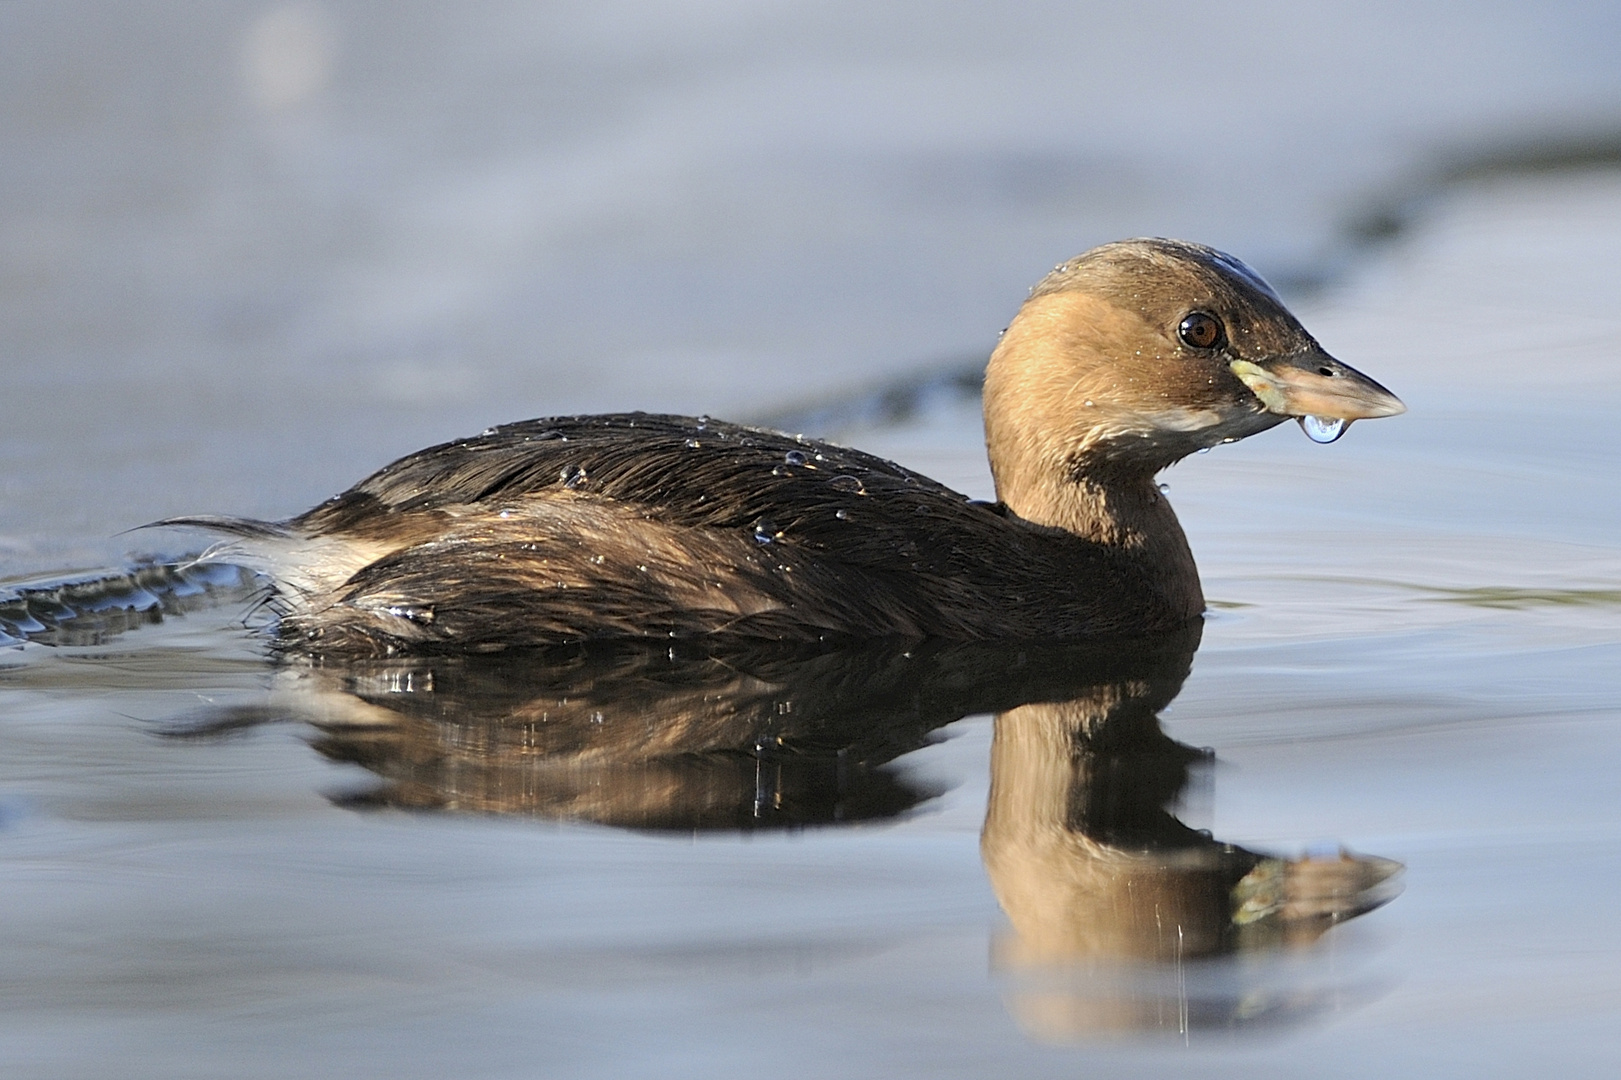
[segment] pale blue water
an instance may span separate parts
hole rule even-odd
[[[1401,896],[1300,948],[1138,968],[1042,954],[1015,930],[1008,881],[1070,881],[985,839],[996,724],[982,711],[872,754],[873,769],[803,769],[768,747],[661,770],[616,772],[614,754],[546,757],[501,742],[503,728],[424,721],[460,690],[382,670],[328,693],[269,663],[237,600],[86,644],[0,650],[0,1068],[18,1077],[703,1076],[742,1070],[785,1076],[1611,1076],[1620,1057],[1621,963],[1614,933],[1621,885],[1621,501],[1616,497],[1621,177],[1601,171],[1483,180],[1429,204],[1414,230],[1296,308],[1327,349],[1395,389],[1412,409],[1318,447],[1292,426],[1190,460],[1165,475],[1215,604],[1188,681],[1160,719],[1169,737],[1216,753],[1181,795],[1180,819],[1222,841],[1290,857],[1349,849],[1405,863]],[[637,406],[762,416],[934,363],[982,356],[1031,280],[1087,243],[1140,231],[1223,243],[1282,278],[1336,263],[1340,222],[1450,148],[1526,135],[1605,130],[1615,119],[1614,13],[1602,5],[1455,12],[1265,8],[1213,21],[1196,5],[1145,6],[1138,15],[1032,6],[931,21],[855,9],[565,8],[392,18],[357,6],[159,8],[84,22],[24,3],[7,6],[0,259],[7,347],[0,405],[0,568],[15,578],[104,565],[135,548],[179,552],[186,538],[116,531],[174,512],[292,514],[401,452],[524,414]],[[912,422],[835,433],[983,497],[990,491],[973,403],[939,393]],[[802,830],[669,828],[695,804],[757,820],[859,818]],[[1213,168],[1200,117],[1236,120]],[[1124,100],[1117,90],[1148,56],[1165,75]],[[1245,62],[1173,65],[1164,44]],[[1055,925],[1107,926],[1072,896]]]
[[[472,734],[388,756],[386,731],[361,727],[347,751],[307,725],[367,719],[298,709],[234,605],[192,612],[91,647],[13,650],[0,671],[0,805],[4,805],[0,1052],[14,1075],[69,1076],[113,1068],[127,1076],[709,1075],[733,1067],[796,1075],[1359,1075],[1608,1075],[1618,1053],[1613,1017],[1621,996],[1613,934],[1621,851],[1619,566],[1606,425],[1617,391],[1600,314],[1571,341],[1557,280],[1603,268],[1579,244],[1513,250],[1516,230],[1553,212],[1585,222],[1621,203],[1621,181],[1601,175],[1485,190],[1459,201],[1386,267],[1310,315],[1328,347],[1400,388],[1413,411],[1319,448],[1290,428],[1189,461],[1168,475],[1216,605],[1188,683],[1162,719],[1171,737],[1216,751],[1216,766],[1184,794],[1182,818],[1223,840],[1287,855],[1349,847],[1406,863],[1403,895],[1302,950],[1147,970],[1070,960],[1027,969],[980,855],[993,721],[973,715],[944,729],[945,740],[903,755],[887,774],[924,800],[902,817],[784,832],[641,832],[590,824],[634,791],[601,803],[557,791],[529,773],[491,774]],[[861,439],[979,495],[986,485],[970,404]],[[1527,273],[1546,305],[1487,342],[1456,335],[1505,302],[1488,287],[1507,263]],[[206,739],[173,734],[225,714],[272,721]],[[435,691],[394,678],[357,684],[375,701]],[[1536,381],[1501,379],[1539,339]],[[381,801],[439,809],[365,811],[347,806]]]

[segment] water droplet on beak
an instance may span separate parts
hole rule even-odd
[[[1340,438],[1349,425],[1347,420],[1339,418],[1331,418],[1307,415],[1297,418],[1300,426],[1310,440],[1320,444],[1332,443]]]

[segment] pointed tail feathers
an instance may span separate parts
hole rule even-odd
[[[283,523],[246,518],[212,515],[190,515],[163,519],[135,527],[132,531],[163,527],[188,527],[249,538],[288,540],[298,539],[299,535]]]
[[[335,592],[356,572],[397,545],[371,543],[338,536],[314,536],[283,523],[246,518],[208,515],[190,515],[156,521],[140,528],[169,527],[198,528],[228,536],[199,555],[197,561],[235,564],[267,576],[274,582],[277,610],[286,615],[333,603]]]

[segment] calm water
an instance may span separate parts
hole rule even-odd
[[[1186,462],[1166,475],[1215,604],[1195,655],[1188,641],[1036,656],[970,650],[678,664],[661,655],[556,655],[504,670],[442,663],[337,671],[273,667],[233,599],[91,643],[0,652],[0,1064],[14,1076],[712,1076],[734,1069],[788,1076],[1609,1076],[1620,1060],[1621,636],[1620,364],[1621,176],[1596,173],[1492,184],[1458,193],[1409,240],[1302,315],[1330,350],[1398,390],[1412,410],[1321,448],[1291,426]],[[979,496],[989,492],[973,403],[944,401],[907,426],[843,434]],[[1405,864],[1400,897],[1351,919],[1393,892],[1383,858]]]

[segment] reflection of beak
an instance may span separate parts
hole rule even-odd
[[[1397,415],[1406,411],[1406,406],[1392,393],[1370,378],[1320,351],[1268,359],[1263,365],[1243,360],[1232,360],[1230,368],[1272,413],[1293,417],[1315,417],[1346,421]]]

